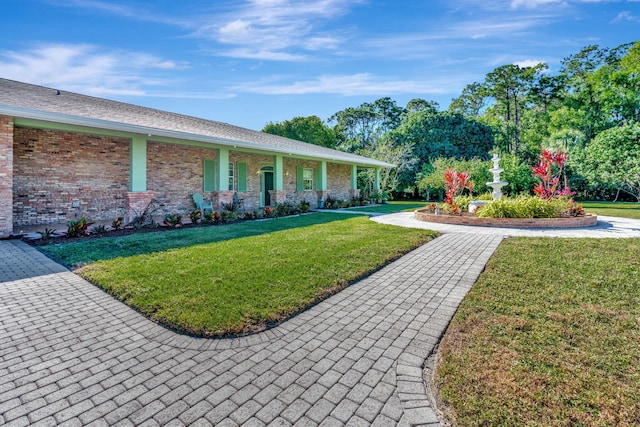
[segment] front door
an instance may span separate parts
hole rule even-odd
[[[264,202],[264,206],[271,206],[271,195],[270,190],[274,190],[274,177],[273,172],[265,171],[263,174],[263,186]]]

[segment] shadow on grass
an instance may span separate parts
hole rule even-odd
[[[348,220],[344,215],[332,213],[314,213],[297,216],[243,222],[206,227],[172,230],[150,233],[140,233],[118,237],[108,237],[72,242],[54,243],[37,248],[60,264],[72,269],[98,261],[158,252],[197,245],[265,234],[291,229]]]

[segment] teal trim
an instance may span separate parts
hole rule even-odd
[[[296,190],[299,191],[304,191],[303,174],[304,168],[301,166],[297,166],[296,171]]]
[[[216,181],[216,177],[215,172],[216,161],[212,159],[203,159],[203,192],[210,192],[215,191],[216,187],[215,185]]]
[[[218,191],[229,191],[228,185],[229,181],[229,149],[225,147],[221,147],[218,151],[217,165],[217,171],[216,182]]]
[[[356,190],[358,189],[357,176],[358,176],[357,165],[353,164],[351,166],[351,190]]]
[[[284,190],[284,180],[283,176],[284,172],[283,165],[283,155],[275,155],[274,158],[274,190]]]
[[[327,162],[325,161],[321,161],[320,166],[317,172],[317,180],[316,189],[319,190],[323,190],[321,191],[327,190]]]
[[[374,190],[376,191],[380,190],[381,176],[381,170],[380,168],[376,168],[375,171]]]
[[[247,164],[244,162],[237,162],[237,192],[247,192]]]
[[[146,181],[147,176],[146,172],[147,160],[147,141],[142,137],[136,136],[131,139],[130,148],[130,191],[135,192],[143,192],[147,190]]]

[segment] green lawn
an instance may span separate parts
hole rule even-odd
[[[366,206],[355,208],[351,208],[348,210],[353,210],[360,211],[378,213],[394,213],[398,212],[413,211],[425,207],[428,203],[424,201],[391,201],[381,205],[371,206]]]
[[[479,279],[461,305],[452,322],[441,346],[442,360],[437,369],[437,382],[442,400],[453,409],[457,426],[640,426],[640,271],[640,239],[571,239],[519,238],[505,240],[497,250]]]
[[[261,330],[292,315],[321,300],[435,237],[435,232],[380,225],[363,216],[354,217],[329,213],[315,214],[265,221],[256,221],[224,226],[141,234],[118,238],[107,238],[46,246],[41,249],[57,260],[71,266],[84,265],[75,272],[156,321],[181,331],[200,336],[223,336]]]
[[[609,202],[580,201],[579,204],[583,206],[586,212],[599,215],[640,219],[640,203],[616,202],[617,203]]]

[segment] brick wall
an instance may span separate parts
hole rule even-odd
[[[127,213],[127,195],[129,184],[130,143],[128,139],[41,129],[24,128],[17,126],[14,130],[14,158],[13,219],[14,225],[33,225],[62,223],[68,220],[85,216],[90,220],[109,220]]]
[[[13,123],[13,119],[9,117],[0,116],[0,237],[4,237],[10,235],[13,229],[13,212],[12,208],[13,178],[13,136],[14,130]]]
[[[351,185],[351,166],[342,164],[328,163],[327,166],[327,189],[330,190],[330,197],[337,200],[349,200],[352,198]]]
[[[316,161],[285,158],[283,161],[283,170],[284,174],[283,181],[283,189],[286,194],[286,202],[289,203],[297,204],[303,201],[309,202],[311,208],[318,208],[319,204],[319,199],[317,193],[314,191],[297,191],[297,167],[309,168],[314,170],[314,190],[317,184],[315,181],[316,177],[315,170],[320,167],[320,162]]]
[[[261,155],[236,152],[230,151],[229,156],[230,162],[245,162],[247,165],[247,192],[238,193],[239,198],[243,200],[243,206],[245,211],[256,211],[260,210],[260,201],[261,181],[260,170],[262,167],[274,165],[274,157],[270,155]],[[237,190],[237,180],[235,186]]]

